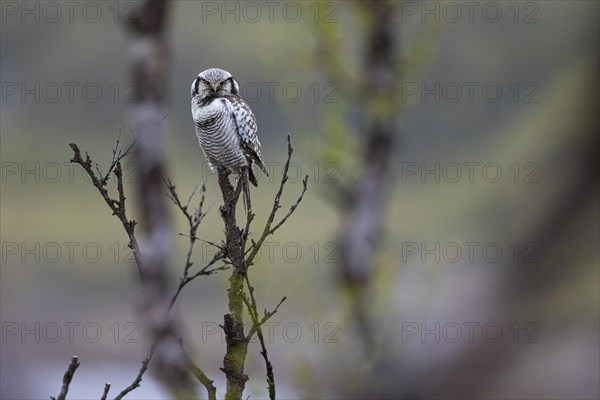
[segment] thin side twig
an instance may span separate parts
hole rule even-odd
[[[249,341],[254,334],[258,331],[260,327],[266,323],[271,317],[277,313],[278,309],[281,305],[288,297],[284,296],[272,311],[267,312],[265,308],[264,313],[262,318],[258,321],[258,314],[256,310],[254,316],[256,319],[256,323],[253,319],[253,325],[246,337]],[[244,301],[248,307],[248,299],[245,297]],[[252,319],[252,314],[251,317]]]
[[[255,332],[258,336],[261,347],[260,353],[264,358],[267,373],[266,374],[267,387],[269,394],[269,398],[272,400],[276,400],[276,390],[273,366],[269,358],[262,330],[262,325],[268,321],[277,311],[279,307],[287,298],[284,296],[271,313],[264,310],[264,315],[263,319],[259,320],[258,309],[254,294],[254,289],[251,285],[248,276],[246,275],[246,282],[250,296],[250,300],[245,295],[243,298],[253,323],[253,326],[247,336],[248,342]]]
[[[199,276],[204,275],[210,275],[220,270],[226,269],[224,267],[210,268],[217,262],[223,259],[225,255],[221,248],[208,264],[194,274],[190,276],[189,271],[193,264],[192,259],[193,251],[195,243],[198,239],[196,235],[199,225],[208,213],[202,211],[205,200],[206,187],[204,182],[199,186],[194,189],[188,198],[187,203],[184,205],[177,194],[176,187],[170,180],[166,180],[165,183],[168,190],[167,195],[183,214],[188,222],[189,230],[188,239],[189,237],[189,245],[185,263],[183,273],[176,291],[170,300],[168,307],[168,312],[172,309],[181,291],[186,285]],[[199,203],[192,214],[189,211],[189,206],[194,196],[197,192],[201,193]]]
[[[112,171],[121,160],[126,156],[127,156],[132,149],[135,143],[135,137],[132,129],[131,132],[133,137],[133,141],[127,148],[123,149],[119,149],[122,130],[123,129],[119,128],[119,133],[116,142],[115,147],[112,151],[113,155],[109,168],[107,172],[101,181],[104,186],[109,178]],[[100,176],[100,170],[96,163],[96,168]]]
[[[203,205],[205,200],[205,186],[204,181],[200,187],[201,195],[199,205],[191,215],[188,210],[189,204],[193,197],[198,191],[198,186],[192,191],[185,206],[183,205],[180,200],[176,191],[176,187],[169,179],[165,183],[169,191],[167,195],[181,211],[188,221],[189,229],[189,239],[190,241],[185,263],[182,281],[183,281],[187,278],[190,267],[194,264],[191,260],[196,239],[196,235],[197,229],[206,214],[202,212]]]
[[[252,250],[246,259],[246,264],[248,267],[253,264],[253,261],[266,238],[274,233],[277,229],[281,227],[294,212],[302,200],[307,188],[309,175],[306,175],[303,180],[303,188],[301,193],[297,200],[290,208],[287,214],[273,227],[273,223],[278,209],[281,208],[280,202],[284,187],[288,179],[288,171],[293,151],[290,134],[287,137],[288,145],[288,154],[286,162],[284,166],[283,175],[278,191],[275,196],[273,206],[262,233],[258,241],[252,243]]]
[[[104,387],[103,394],[101,398],[101,400],[106,400],[111,386],[111,384],[107,382]]]
[[[80,364],[77,356],[72,356],[71,361],[63,377],[63,384],[60,392],[57,397],[51,397],[52,400],[65,400],[69,389],[70,384],[75,373]]]
[[[221,251],[214,256],[208,264],[194,274],[188,276],[187,271],[184,272],[184,276],[180,280],[180,282],[176,291],[170,300],[168,307],[168,312],[172,309],[180,293],[185,286],[193,280],[199,276],[206,276],[211,275],[219,271],[228,269],[224,266],[219,267],[211,268],[215,263],[219,261],[224,259],[225,256]]]
[[[183,342],[180,337],[179,341],[186,357],[186,362],[190,371],[199,382],[204,386],[207,391],[208,397],[209,400],[216,400],[216,396],[217,390],[213,383],[214,381],[210,380],[206,374],[192,361],[189,355],[183,346]]]
[[[242,249],[245,249],[248,237],[249,236],[250,226],[255,216],[254,212],[253,214],[251,203],[248,206],[246,213],[246,222],[244,230],[242,232]]]
[[[91,179],[92,183],[97,189],[113,213],[121,222],[128,236],[129,241],[128,245],[132,250],[142,282],[144,277],[143,272],[143,266],[139,246],[135,234],[135,227],[137,223],[135,220],[129,220],[126,215],[126,209],[125,207],[126,197],[124,193],[122,169],[120,160],[128,154],[132,147],[130,147],[120,155],[119,160],[112,169],[113,173],[117,179],[118,200],[111,198],[106,188],[107,182],[102,180],[97,176],[92,167],[92,160],[86,151],[85,161],[81,155],[81,151],[75,143],[71,143],[70,146],[74,153],[73,158],[69,161],[81,165]]]
[[[146,357],[143,362],[141,367],[136,377],[131,384],[121,391],[113,400],[120,400],[126,396],[130,392],[139,387],[142,380],[142,378],[148,367],[149,363],[153,356],[157,346],[153,345],[150,352]]]

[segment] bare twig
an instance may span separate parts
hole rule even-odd
[[[80,364],[77,356],[73,356],[69,365],[63,377],[63,384],[60,392],[57,397],[51,397],[52,400],[65,400],[69,389],[70,384],[76,370]]]
[[[186,218],[189,226],[189,235],[184,235],[189,237],[189,245],[184,268],[183,275],[180,279],[178,287],[171,299],[168,306],[168,310],[171,310],[183,287],[199,276],[204,275],[210,275],[220,270],[226,269],[224,267],[210,268],[217,262],[223,259],[225,255],[223,251],[219,246],[215,245],[220,248],[219,252],[215,255],[209,263],[193,275],[189,276],[189,271],[193,263],[191,260],[195,243],[198,239],[196,235],[198,227],[207,213],[202,211],[205,200],[205,193],[206,189],[204,181],[200,186],[195,188],[190,195],[185,205],[181,202],[176,191],[176,187],[170,180],[166,180],[165,183],[167,187],[168,191],[167,195],[179,209]],[[190,214],[189,209],[189,205],[194,195],[199,192],[201,193],[198,207],[195,208],[194,212]]]
[[[197,228],[201,221],[205,217],[206,213],[202,213],[203,206],[205,201],[205,191],[206,193],[205,181],[200,186],[196,186],[190,195],[185,205],[182,204],[176,191],[176,186],[168,179],[164,181],[168,191],[167,195],[182,212],[191,226]],[[190,202],[199,191],[202,194],[198,206],[192,215],[188,211]]]
[[[251,300],[252,303],[247,305],[249,309],[254,309],[250,313],[253,320],[253,325],[248,334],[247,335],[248,340],[250,340],[254,334],[260,330],[261,326],[265,324],[273,315],[277,313],[278,309],[281,305],[281,304],[288,298],[284,296],[272,311],[267,312],[265,308],[263,316],[259,321],[258,317],[257,306],[255,300]],[[246,297],[245,301],[246,303],[248,299]],[[252,291],[254,290],[252,287]],[[254,316],[252,315],[254,312]]]
[[[253,214],[251,203],[249,202],[247,206],[246,215],[246,224],[244,229],[242,233],[242,249],[246,249],[246,245],[249,234],[250,228],[250,226],[255,216],[254,212]]]
[[[248,342],[256,332],[261,346],[261,350],[260,352],[264,359],[267,373],[267,388],[269,392],[269,397],[271,400],[275,400],[276,396],[276,390],[273,366],[269,359],[262,329],[262,325],[268,321],[277,311],[279,307],[286,299],[284,296],[281,300],[271,312],[264,310],[264,314],[263,318],[259,320],[258,309],[254,294],[254,289],[251,285],[248,277],[246,274],[246,282],[250,296],[249,300],[244,294],[243,298],[253,322],[253,325],[247,336]]]
[[[104,387],[103,394],[101,398],[101,400],[106,400],[111,386],[111,384],[107,382]]]
[[[287,219],[291,216],[302,200],[304,195],[307,190],[308,178],[308,174],[303,180],[303,189],[300,195],[296,201],[290,208],[287,214],[272,228],[268,231],[268,235],[272,235],[275,231],[285,223]]]
[[[296,209],[302,200],[304,195],[307,190],[308,180],[308,175],[305,176],[303,180],[303,189],[300,195],[294,204],[290,208],[287,214],[273,228],[272,226],[278,209],[281,208],[280,202],[284,187],[288,179],[288,171],[293,151],[290,134],[287,135],[288,146],[288,156],[284,166],[283,175],[278,192],[276,193],[272,209],[260,238],[257,242],[252,241],[252,250],[246,259],[246,265],[248,266],[252,265],[255,258],[263,243],[266,238],[274,233],[277,229],[283,225]]]
[[[180,293],[185,286],[197,277],[202,275],[207,276],[222,270],[226,270],[228,268],[224,266],[219,267],[211,268],[215,263],[221,260],[225,257],[223,253],[219,252],[214,256],[208,264],[194,274],[188,276],[188,272],[186,269],[184,272],[184,276],[180,278],[180,282],[176,291],[172,297],[169,303],[168,310],[170,311],[173,307]]]
[[[216,396],[217,390],[212,381],[207,376],[191,359],[183,346],[183,342],[180,337],[179,341],[186,356],[186,360],[188,367],[190,371],[202,385],[206,388],[209,400],[216,400]]]
[[[126,197],[124,193],[122,170],[120,160],[127,155],[131,148],[130,147],[120,155],[119,161],[114,165],[113,173],[117,179],[118,200],[111,198],[106,187],[108,182],[100,179],[96,174],[92,168],[92,160],[86,151],[85,161],[81,155],[81,151],[75,143],[71,143],[70,146],[74,153],[73,157],[70,161],[82,166],[89,176],[93,184],[97,189],[113,213],[121,222],[128,236],[129,240],[128,245],[132,250],[142,282],[144,277],[143,270],[143,264],[141,258],[141,254],[137,240],[135,236],[135,227],[137,223],[135,220],[129,220],[126,215],[126,209],[125,207]]]
[[[198,206],[191,215],[188,210],[189,204],[193,197],[198,191],[198,187],[196,187],[189,197],[186,206],[182,204],[177,194],[175,185],[173,185],[169,179],[165,183],[169,191],[167,195],[181,211],[188,221],[189,229],[189,235],[190,243],[184,268],[184,275],[182,280],[186,279],[190,268],[193,264],[191,260],[193,249],[196,239],[196,235],[197,229],[206,213],[202,213],[202,210],[205,199],[205,186],[204,181],[200,187],[201,195],[200,201]]]
[[[116,166],[124,157],[128,155],[131,150],[132,150],[135,143],[135,136],[133,136],[133,129],[131,131],[133,138],[132,142],[127,148],[123,149],[119,149],[122,130],[123,129],[119,128],[119,133],[116,142],[115,147],[112,151],[113,155],[111,163],[107,172],[101,181],[104,186],[109,178],[112,171]],[[96,168],[99,173],[100,171],[96,162]]]
[[[225,256],[221,251],[220,253],[214,255],[210,262],[208,263],[201,269],[194,274],[189,276],[182,280],[184,286],[193,280],[197,277],[203,275],[207,276],[222,270],[228,269],[228,266],[223,266],[211,268],[215,263],[221,260],[226,261],[224,260]]]
[[[130,392],[139,387],[142,380],[142,378],[148,367],[149,363],[153,356],[157,346],[153,345],[150,352],[146,357],[143,362],[141,367],[136,377],[131,384],[121,391],[113,400],[119,400],[123,398]]]

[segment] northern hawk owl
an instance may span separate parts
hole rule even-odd
[[[254,162],[269,176],[260,155],[260,144],[257,134],[257,126],[255,117],[249,106],[239,95],[239,85],[230,73],[218,68],[210,68],[200,73],[193,82],[191,88],[191,108],[196,134],[209,166],[214,172],[214,167],[222,167],[239,174],[247,167],[249,181],[257,187],[257,181],[252,168]]]

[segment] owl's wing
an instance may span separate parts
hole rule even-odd
[[[245,154],[253,161],[268,175],[260,154],[260,143],[257,134],[257,126],[255,117],[252,111],[246,102],[237,96],[229,95],[231,96],[226,96],[236,124],[238,137],[242,148]]]

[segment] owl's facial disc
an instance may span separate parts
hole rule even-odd
[[[199,74],[192,86],[192,96],[199,95],[202,97],[221,97],[227,95],[237,95],[239,91],[238,85],[237,84],[229,72],[216,68],[211,68]]]

